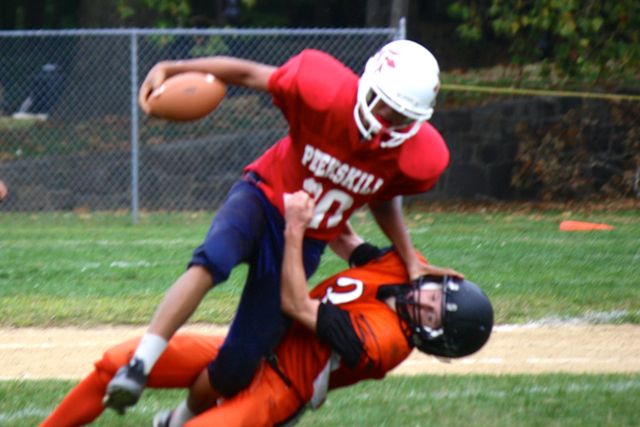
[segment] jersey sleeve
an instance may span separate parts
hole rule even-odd
[[[404,360],[411,353],[411,348],[400,326],[400,322],[397,315],[382,304],[377,306],[376,315],[360,313],[352,316],[355,329],[363,344],[363,355],[360,360],[357,368],[369,378],[383,378],[386,373],[394,368]]]
[[[357,78],[353,72],[329,54],[313,49],[306,49],[292,57],[284,64],[275,70],[269,80],[268,88],[273,98],[274,103],[283,113],[288,121],[290,126],[295,127],[295,122],[305,117],[311,125],[325,114],[336,108],[336,101],[344,90],[344,85]]]
[[[434,187],[448,166],[450,159],[449,150],[444,140],[438,131],[428,123],[424,123],[417,135],[403,144],[398,160],[400,174],[375,197],[382,200],[388,200],[398,195],[407,195],[424,193]]]
[[[297,97],[297,77],[301,62],[301,55],[297,55],[292,57],[284,64],[275,70],[270,77],[268,84],[268,90],[272,95],[274,104],[283,111],[286,111],[286,106],[290,99]]]
[[[341,356],[342,360],[347,367],[366,372],[366,377],[375,378],[380,378],[406,358],[410,351],[406,338],[401,330],[397,316],[387,307],[383,304],[377,304],[373,305],[364,313],[359,310],[355,313],[344,310],[335,305],[328,303],[322,303],[319,309],[316,333],[321,341],[328,345]]]
[[[363,351],[363,345],[355,331],[349,313],[330,303],[321,303],[318,311],[316,332],[319,339],[337,352],[348,367],[353,368],[356,366],[362,355]]]

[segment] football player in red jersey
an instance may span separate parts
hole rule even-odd
[[[213,221],[204,241],[194,252],[187,270],[172,286],[156,311],[147,330],[129,363],[121,369],[110,383],[105,396],[105,404],[121,412],[138,400],[150,371],[177,329],[188,319],[208,290],[226,280],[233,267],[242,262],[249,263],[249,272],[237,311],[224,344],[209,368],[209,384],[218,396],[230,397],[248,385],[263,355],[272,350],[284,334],[289,319],[280,311],[280,270],[283,247],[283,194],[303,190],[314,196],[315,210],[304,238],[303,261],[307,278],[315,271],[327,241],[337,254],[345,258],[347,242],[354,237],[347,220],[355,209],[367,205],[381,228],[393,245],[412,279],[431,273],[430,266],[418,258],[403,221],[401,206],[401,195],[420,193],[433,187],[448,164],[449,152],[440,134],[426,121],[431,117],[439,85],[439,67],[433,55],[421,45],[407,40],[399,40],[387,44],[369,59],[361,78],[329,54],[314,50],[305,50],[278,67],[230,57],[214,57],[160,62],[151,69],[140,89],[140,105],[147,110],[146,96],[170,76],[187,71],[211,73],[228,85],[237,85],[269,92],[289,124],[289,133],[244,169],[244,177],[234,185]],[[462,275],[449,270],[450,275]]]
[[[196,416],[184,401],[173,411],[158,412],[154,420],[154,427],[196,426],[271,426],[294,422],[305,409],[320,407],[328,391],[367,379],[381,379],[408,356],[414,347],[425,353],[447,358],[464,357],[477,351],[489,340],[493,323],[493,311],[489,298],[470,281],[442,276],[423,276],[409,282],[403,261],[396,252],[376,249],[356,238],[352,243],[357,245],[350,257],[353,267],[325,280],[309,293],[302,260],[303,242],[306,226],[313,216],[313,202],[305,192],[288,195],[285,205],[286,222],[281,294],[283,310],[295,320],[273,353],[261,362],[249,386],[231,398],[222,400]],[[209,387],[200,380],[207,375],[207,364],[219,354],[223,339],[193,334],[178,334],[173,338],[149,376],[149,387],[191,387],[190,399],[205,398],[198,393],[209,393]],[[95,370],[72,390],[41,426],[72,427],[92,422],[103,410],[101,399],[109,381],[120,365],[130,358],[139,340],[134,339],[108,350],[95,365]]]

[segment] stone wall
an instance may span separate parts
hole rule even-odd
[[[198,210],[213,209],[221,202],[232,183],[240,177],[244,165],[256,157],[267,147],[286,132],[281,129],[277,130],[219,135],[210,138],[144,146],[139,149],[139,205],[142,210]],[[0,163],[0,177],[10,186],[10,197],[0,205],[1,210],[24,211],[70,210],[77,209],[106,210],[127,209],[131,206],[131,153],[128,149],[103,153],[51,156]]]
[[[510,200],[528,196],[512,188],[511,179],[521,138],[518,133],[524,128],[533,131],[557,123],[568,110],[580,105],[581,101],[573,99],[551,99],[538,98],[509,101],[466,109],[437,110],[431,123],[442,133],[451,151],[451,164],[435,188],[417,199],[434,200],[458,199],[465,200]],[[140,208],[149,210],[214,209],[223,199],[227,189],[240,175],[243,166],[255,158],[283,133],[283,128],[278,130],[220,135],[202,140],[184,141],[140,148]],[[57,156],[0,163],[0,177],[10,185],[11,195],[0,207],[4,211],[71,210],[81,208],[96,210],[129,209],[131,201],[131,155],[128,150],[98,154]],[[611,138],[610,129],[603,127],[592,137],[605,140]],[[606,103],[602,103],[602,111],[597,114],[607,115]]]
[[[443,111],[438,110],[431,121],[434,126],[440,130],[451,151],[451,160],[450,165],[438,184],[435,190],[424,196],[428,199],[499,200],[509,200],[528,196],[512,187],[511,178],[520,141],[518,130],[525,126],[531,130],[546,127],[558,121],[568,110],[577,106],[581,101],[573,99],[551,99],[537,98],[496,103],[480,107],[455,109]]]

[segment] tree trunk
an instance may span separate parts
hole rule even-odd
[[[388,0],[367,0],[366,9],[366,27],[384,27],[388,25],[389,21],[390,5]]]
[[[390,17],[389,26],[392,27],[397,27],[399,23],[400,18],[407,17],[409,9],[409,0],[392,0],[391,5]]]

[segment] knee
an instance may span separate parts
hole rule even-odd
[[[103,353],[102,358],[94,363],[97,372],[102,376],[113,376],[118,369],[129,362],[135,351],[140,340],[140,337],[136,337],[125,341],[110,348]]]
[[[227,280],[233,268],[243,261],[247,261],[255,246],[252,241],[232,227],[209,234],[204,243],[194,250],[190,263],[190,265],[200,265],[207,269],[212,276],[215,283],[221,283]]]

